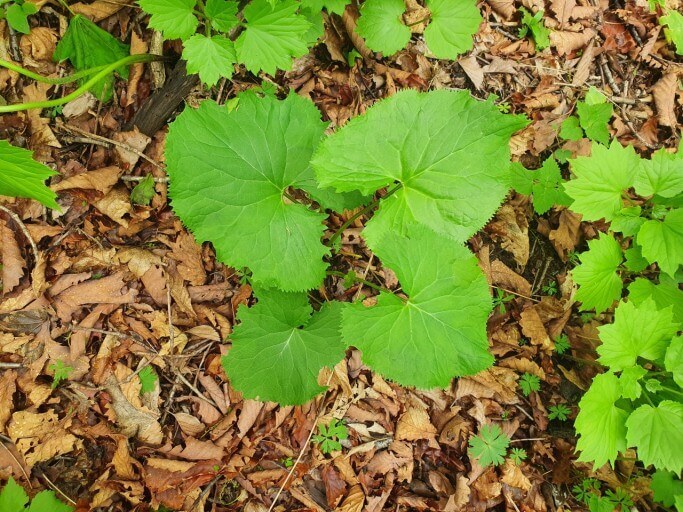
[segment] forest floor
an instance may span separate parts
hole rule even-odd
[[[168,205],[163,156],[167,125],[149,136],[124,127],[160,85],[160,72],[138,63],[127,81],[118,79],[113,101],[103,104],[88,95],[59,109],[0,115],[0,138],[34,151],[34,157],[58,170],[50,185],[58,193],[61,212],[48,210],[32,200],[1,198],[0,203],[17,216],[0,212],[0,231],[3,284],[0,311],[0,482],[12,476],[31,493],[50,488],[79,510],[128,511],[164,506],[174,510],[256,511],[277,510],[343,511],[466,510],[551,511],[584,509],[571,489],[594,477],[602,491],[622,489],[630,494],[638,510],[652,510],[648,475],[627,459],[599,469],[577,461],[572,423],[580,397],[596,373],[597,328],[611,318],[579,313],[573,299],[575,288],[569,274],[581,249],[605,226],[581,222],[580,217],[560,206],[539,217],[527,196],[512,193],[495,216],[470,242],[492,287],[496,307],[487,325],[496,365],[488,371],[454,381],[450,389],[426,391],[403,388],[368,371],[355,349],[322,380],[330,382],[330,390],[305,406],[290,407],[244,399],[231,386],[221,367],[237,309],[252,304],[251,287],[233,270],[217,261],[210,244],[197,245]],[[589,140],[561,141],[558,128],[592,85],[604,93],[615,108],[610,127],[612,136],[646,154],[659,147],[678,147],[683,95],[676,85],[683,66],[644,2],[565,0],[487,0],[480,5],[484,18],[472,51],[455,63],[428,59],[419,33],[405,50],[386,60],[373,55],[351,31],[353,13],[328,18],[323,41],[285,73],[260,78],[243,71],[208,91],[196,85],[184,100],[191,106],[208,97],[222,102],[251,87],[278,94],[291,90],[314,101],[332,130],[363,112],[377,100],[402,89],[463,88],[482,99],[494,94],[503,109],[528,116],[532,123],[510,141],[512,157],[532,170],[557,149],[578,156],[590,150]],[[42,5],[29,34],[9,37],[5,22],[0,20],[0,54],[44,75],[60,73],[51,57],[69,19],[61,8]],[[147,51],[152,35],[139,8],[128,1],[72,5],[139,52]],[[468,440],[477,427],[491,420],[499,421],[514,447],[526,450],[527,459],[484,468],[467,457]],[[396,286],[395,275],[381,268],[359,238],[362,216],[343,233],[341,269],[390,288]],[[9,103],[63,96],[64,92],[0,69],[0,93]],[[519,37],[521,4],[534,11],[545,10],[543,21],[550,30],[550,47],[539,51],[529,37]],[[327,454],[309,433],[334,418],[342,420],[349,432],[340,449]],[[372,289],[329,276],[323,293],[348,300],[376,294]],[[131,205],[131,189],[149,173],[157,179],[150,206]],[[150,359],[160,379],[141,397],[138,372]],[[523,373],[539,377],[540,388],[525,395],[519,382]],[[565,404],[571,412],[567,420],[549,419],[549,407]],[[72,368],[63,382],[51,385],[60,365]],[[167,41],[163,54],[178,58],[179,44]],[[352,212],[330,219],[331,230],[351,216]],[[361,55],[350,68],[346,56],[354,49]]]

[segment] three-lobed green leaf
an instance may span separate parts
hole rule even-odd
[[[670,276],[674,276],[679,267],[683,262],[683,208],[677,208],[669,211],[661,221],[656,219],[646,221],[638,232],[636,240],[641,247],[643,256],[651,263],[657,263],[661,270]]]
[[[139,5],[143,10],[151,15],[149,22],[149,26],[161,32],[166,39],[175,39],[179,38],[185,40],[194,34],[198,28],[199,22],[194,13],[196,0],[138,0]]]
[[[230,79],[236,59],[233,42],[221,35],[217,35],[210,37],[200,34],[195,34],[183,43],[183,57],[187,62],[187,73],[197,73],[203,83],[209,86],[215,85],[222,76]]]

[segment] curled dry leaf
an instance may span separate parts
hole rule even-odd
[[[114,166],[110,166],[85,172],[72,176],[57,183],[51,186],[51,189],[56,192],[73,189],[78,189],[95,190],[105,195],[111,190],[118,181],[123,171],[120,167]]]
[[[10,418],[14,406],[13,401],[13,395],[16,390],[16,385],[17,373],[13,370],[5,370],[0,376],[0,432],[4,432],[5,426]]]
[[[147,146],[151,142],[151,138],[140,132],[135,126],[134,130],[126,132],[118,132],[113,135],[113,140],[124,144],[139,152],[143,152]],[[120,166],[125,169],[129,170],[134,168],[140,158],[138,154],[116,145],[115,150]]]
[[[657,118],[661,126],[676,127],[678,124],[674,108],[675,106],[675,98],[676,92],[679,87],[679,77],[683,72],[678,73],[674,71],[666,73],[653,87],[652,90],[653,97],[657,111]]]
[[[122,433],[128,437],[135,437],[141,441],[153,445],[160,445],[163,440],[163,433],[160,425],[155,416],[150,412],[144,409],[136,409],[128,400],[122,391],[118,381],[114,375],[110,375],[105,382],[105,387],[112,399],[112,408],[116,415],[117,419],[117,423]]]
[[[352,486],[347,495],[344,499],[340,506],[335,509],[336,512],[362,512],[365,501],[365,496],[361,487],[359,484]]]
[[[174,242],[169,242],[168,245],[172,252],[170,256],[177,261],[177,269],[180,275],[187,281],[196,286],[203,285],[206,280],[206,274],[203,265],[201,249],[201,245],[197,244],[193,235],[182,229]]]
[[[2,293],[3,295],[12,291],[19,283],[24,274],[24,269],[26,266],[16,239],[15,233],[1,217],[0,220],[0,260],[2,263]]]
[[[502,473],[501,480],[504,483],[512,487],[516,487],[525,491],[529,491],[532,485],[528,478],[524,475],[520,467],[515,464],[512,460],[507,458],[503,466],[501,472]]]
[[[515,13],[516,9],[514,0],[486,0],[486,3],[490,5],[493,10],[507,20],[511,19]]]
[[[551,351],[553,344],[544,326],[538,311],[533,307],[528,307],[521,313],[519,323],[522,328],[523,334],[529,338],[532,345],[538,345],[547,351]]]
[[[516,292],[524,296],[531,296],[531,286],[529,282],[521,276],[512,270],[499,260],[496,260],[491,263],[490,270],[490,279],[492,284],[508,290]]]
[[[522,212],[518,212],[512,205],[508,204],[502,206],[496,214],[495,220],[490,223],[487,229],[493,231],[502,237],[502,248],[511,253],[517,262],[521,267],[525,266],[529,258],[529,250],[528,220]]]
[[[556,48],[559,55],[567,55],[586,46],[590,40],[594,38],[597,32],[590,28],[586,28],[581,32],[559,31],[561,30],[551,31],[550,35],[551,45]]]
[[[52,56],[57,43],[57,35],[55,31],[46,27],[35,27],[30,30],[31,33],[21,36],[20,46],[24,59],[24,64],[36,68],[41,72],[46,72],[51,71],[52,63]],[[32,62],[27,62],[28,58]]]
[[[411,406],[399,417],[396,429],[396,439],[403,440],[414,441],[420,439],[427,439],[432,446],[438,449],[438,445],[435,441],[437,430],[431,422],[427,411],[421,408]]]
[[[132,303],[137,295],[137,291],[133,289],[124,290],[126,283],[124,273],[121,272],[95,280],[84,282],[68,288],[55,297],[54,304],[56,308],[58,316],[64,321],[69,321],[78,308],[85,304],[123,304]]]
[[[206,427],[200,420],[193,415],[181,412],[173,414],[181,430],[186,434],[190,436],[197,436],[204,432]]]
[[[568,253],[574,250],[580,241],[580,230],[581,216],[566,209],[560,213],[558,228],[549,232],[548,236],[557,253],[563,261],[566,261]]]
[[[124,227],[128,227],[129,223],[124,217],[131,214],[132,208],[128,190],[123,187],[115,187],[105,197],[94,203],[94,206],[102,213],[117,223]]]

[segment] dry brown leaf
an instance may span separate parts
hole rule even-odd
[[[499,260],[496,260],[491,263],[490,270],[490,279],[492,284],[503,288],[509,290],[519,293],[524,296],[531,296],[531,286],[529,282],[521,276],[512,270]]]
[[[204,424],[196,417],[186,413],[178,412],[173,415],[177,421],[178,425],[183,432],[184,433],[190,436],[196,436],[202,433],[206,428]]]
[[[566,209],[560,213],[558,229],[550,231],[549,238],[559,256],[563,261],[567,261],[567,254],[575,249],[580,240],[580,230],[581,216]]]
[[[182,277],[193,285],[197,286],[205,284],[206,278],[206,273],[204,269],[201,250],[201,245],[197,244],[192,234],[184,230],[180,230],[175,241],[167,244],[172,251],[170,257],[177,261],[177,270]]]
[[[29,34],[22,35],[20,45],[24,59],[24,66],[29,66],[37,69],[42,73],[48,73],[54,69],[52,62],[52,56],[57,43],[57,35],[55,31],[46,27],[35,27],[31,29]]]
[[[137,291],[133,289],[124,290],[126,283],[124,273],[120,272],[118,273],[95,280],[84,282],[68,288],[55,297],[54,303],[58,316],[64,321],[69,321],[74,312],[80,307],[85,304],[125,304],[132,303],[135,299],[137,295]]]
[[[496,214],[495,219],[488,225],[487,229],[501,235],[502,241],[502,247],[513,255],[516,261],[520,266],[524,267],[528,261],[529,255],[529,247],[528,220],[524,214],[520,212],[518,213],[513,206],[509,204],[504,204]]]
[[[117,448],[112,459],[112,463],[119,478],[126,480],[131,480],[135,479],[134,462],[136,461],[130,456],[127,438],[120,438],[117,443]]]
[[[68,453],[82,446],[82,442],[65,429],[70,425],[69,421],[60,422],[55,412],[50,410],[44,413],[35,413],[28,411],[20,411],[13,414],[7,428],[7,433],[23,456],[27,465],[31,467],[37,463],[48,460],[56,456]]]
[[[576,67],[572,81],[572,86],[580,86],[584,84],[589,77],[595,54],[595,46],[593,42],[591,42],[586,49]]]
[[[16,390],[16,385],[17,373],[13,370],[5,370],[0,376],[0,432],[4,432],[4,428],[11,416],[14,405],[13,400],[13,396]]]
[[[139,152],[143,152],[147,146],[151,142],[151,138],[140,132],[136,126],[134,130],[126,132],[118,132],[113,135],[113,140],[124,144]],[[119,146],[115,146],[115,150],[120,166],[127,170],[133,169],[140,158],[137,154]]]
[[[87,91],[86,93],[69,102],[63,107],[62,112],[63,116],[67,119],[73,118],[81,115],[87,112],[96,106],[98,100],[94,95]]]
[[[184,459],[197,461],[218,459],[221,460],[224,454],[224,449],[210,441],[200,441],[193,437],[187,437],[185,440],[185,447],[176,446],[168,453],[174,456]]]
[[[73,189],[80,189],[95,190],[105,195],[111,190],[118,181],[124,170],[116,166],[109,166],[100,169],[84,172],[63,180],[58,183],[51,186],[51,189],[56,192]]]
[[[128,400],[122,391],[119,383],[114,375],[110,375],[105,382],[105,387],[112,399],[112,408],[116,415],[117,424],[120,428],[122,433],[128,437],[135,437],[142,442],[154,445],[160,445],[163,440],[163,433],[161,427],[155,415],[145,409],[136,409]]]
[[[35,151],[34,158],[39,161],[45,162],[51,159],[51,151],[48,147],[61,148],[61,146],[49,125],[49,119],[40,118],[41,109],[32,109],[27,111],[27,114],[31,136],[29,147]],[[29,85],[24,87],[22,101],[25,102],[39,102],[47,100],[47,92],[53,85],[38,82],[34,82]]]
[[[466,74],[470,79],[474,85],[476,89],[481,89],[483,85],[484,79],[484,72],[474,56],[470,55],[470,56],[459,59],[458,63]]]
[[[661,126],[676,127],[678,124],[674,108],[676,91],[681,87],[679,83],[679,73],[675,72],[667,72],[652,88],[652,92],[657,112],[657,118]]]
[[[574,32],[555,30],[550,32],[551,45],[557,49],[559,55],[566,55],[582,48],[587,45],[589,41],[595,37],[596,33],[593,29],[587,28],[580,32]]]
[[[19,283],[24,274],[24,270],[26,264],[23,258],[13,230],[9,228],[6,222],[0,217],[0,240],[1,244],[0,251],[0,260],[2,263],[2,294],[10,293]]]
[[[477,398],[495,398],[502,403],[509,404],[514,404],[520,402],[516,392],[516,385],[518,377],[515,372],[510,369],[499,366],[494,366],[475,375],[459,379],[456,390],[456,399],[467,396],[471,396]]]
[[[361,485],[353,485],[340,506],[335,509],[336,512],[362,512],[365,501],[365,497]]]
[[[502,473],[501,480],[504,483],[512,487],[516,487],[525,491],[529,491],[532,485],[528,478],[525,476],[520,467],[515,464],[512,460],[507,458],[503,466],[501,472]]]
[[[427,439],[432,444],[436,445],[435,438],[437,431],[431,422],[427,411],[421,408],[411,406],[399,417],[396,428],[396,439],[403,440],[414,441],[420,439]]]
[[[504,19],[508,20],[512,18],[516,11],[514,0],[486,0],[486,3],[488,3],[494,11],[501,15]]]
[[[576,5],[576,0],[551,0],[551,8],[556,15],[557,19],[560,23],[560,28],[569,21],[573,9]]]
[[[529,373],[538,377],[544,381],[546,377],[544,370],[536,363],[527,358],[519,357],[513,357],[498,362],[498,366],[514,369],[521,373]]]
[[[144,71],[144,63],[136,63],[131,68],[125,100],[126,101],[122,101],[123,106],[133,105],[137,100],[137,88]],[[148,53],[149,47],[147,43],[142,38],[138,36],[136,31],[134,29],[131,34],[131,42],[130,51],[131,55],[144,54]]]
[[[93,21],[98,22],[113,15],[124,7],[133,3],[129,0],[118,0],[114,1],[110,0],[97,0],[89,4],[80,2],[71,5],[70,7],[73,12],[77,14],[80,14],[92,19]]]
[[[123,217],[132,213],[132,207],[128,190],[124,187],[115,187],[104,197],[93,204],[98,210],[123,227],[128,227],[129,222]]]
[[[533,307],[530,307],[521,312],[519,324],[522,328],[523,334],[529,338],[532,345],[540,345],[545,351],[552,351],[553,344],[545,328],[537,310]]]

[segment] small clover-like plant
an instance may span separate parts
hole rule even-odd
[[[531,392],[535,392],[540,390],[540,378],[534,374],[524,373],[521,377],[519,381],[519,385],[522,392],[525,396],[530,396]]]
[[[16,483],[11,476],[0,492],[0,511],[5,512],[72,512],[75,508],[64,503],[58,499],[54,491],[50,490],[44,490],[35,495],[33,499],[29,501],[29,497],[21,486]]]
[[[549,420],[553,420],[557,419],[561,421],[566,421],[571,413],[571,409],[564,404],[556,404],[558,405],[553,405],[549,407],[549,411],[548,418]]]
[[[469,441],[469,455],[477,460],[480,465],[485,467],[490,465],[497,466],[503,463],[510,442],[510,438],[504,434],[500,427],[495,424],[490,425],[483,425],[480,430],[478,435],[471,437]]]
[[[335,418],[330,421],[328,425],[319,424],[318,431],[319,433],[313,436],[313,441],[318,444],[321,451],[326,454],[341,450],[342,448],[340,441],[348,438],[348,429],[344,423]]]

